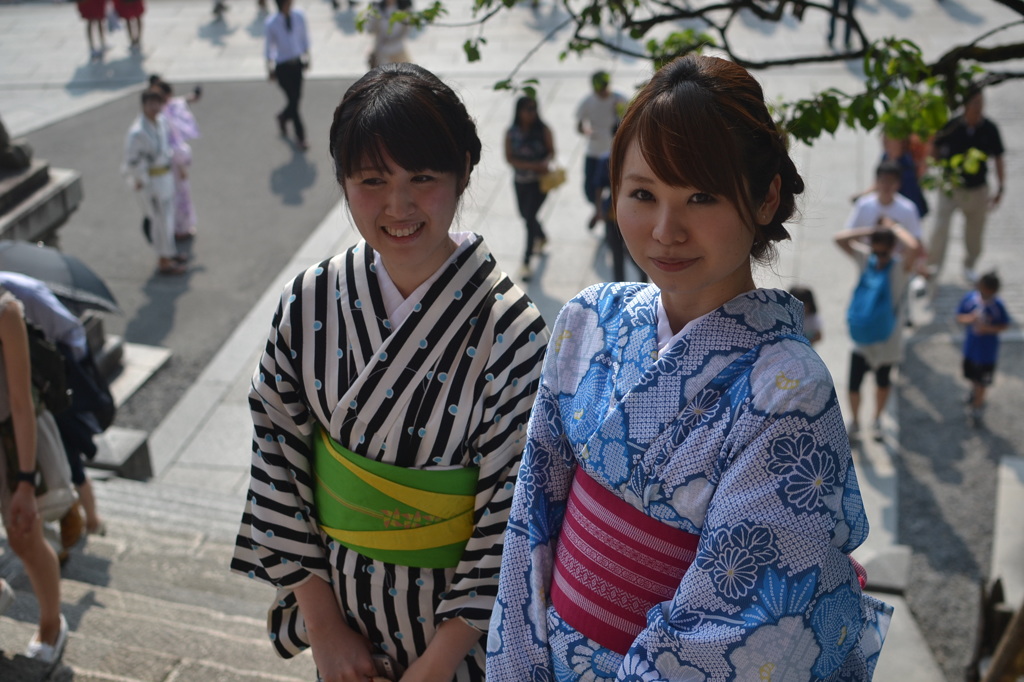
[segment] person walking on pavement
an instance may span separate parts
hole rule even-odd
[[[160,93],[147,89],[141,94],[142,112],[130,128],[126,137],[123,170],[130,180],[142,206],[150,227],[149,236],[158,257],[157,272],[166,275],[179,275],[185,272],[184,257],[178,255],[174,238],[175,209],[174,204],[174,184],[171,167],[173,151],[170,143],[168,125],[162,114],[163,98]]]
[[[26,656],[51,665],[60,660],[68,638],[68,625],[61,611],[60,570],[56,554],[43,535],[43,524],[36,505],[37,447],[43,446],[38,436],[38,418],[32,390],[28,337],[21,304],[10,292],[0,286],[0,420],[9,434],[0,439],[0,455],[14,466],[0,465],[0,511],[11,550],[20,558],[38,602],[39,626],[25,652]],[[0,586],[0,608],[14,597],[10,586],[4,581]]]
[[[596,71],[591,78],[592,92],[579,103],[576,113],[577,127],[578,132],[587,138],[587,148],[584,163],[584,171],[583,186],[586,198],[594,207],[594,212],[588,223],[588,229],[593,229],[599,219],[600,211],[596,199],[598,188],[596,182],[598,166],[602,158],[610,153],[613,136],[628,101],[625,96],[610,89],[610,75],[604,71]]]
[[[988,212],[998,206],[1004,194],[1006,179],[1003,142],[997,125],[984,116],[984,95],[981,87],[974,87],[967,93],[962,114],[952,119],[936,136],[934,143],[936,158],[946,162],[960,155],[964,160],[958,171],[958,181],[950,191],[940,190],[935,215],[935,222],[930,240],[928,265],[935,282],[943,266],[953,212],[958,210],[964,215],[964,243],[966,252],[963,263],[963,278],[972,284],[976,278],[975,268],[982,251],[984,233]],[[989,194],[988,171],[990,160],[994,165],[998,182],[995,194]]]
[[[411,59],[405,47],[405,41],[410,31],[409,21],[392,21],[392,16],[398,12],[409,12],[412,7],[412,0],[380,0],[374,4],[371,17],[367,24],[367,30],[374,34],[374,43],[368,61],[370,68],[387,63],[411,62]]]
[[[1001,285],[998,275],[993,271],[980,277],[974,290],[965,295],[958,306],[956,318],[957,322],[965,327],[965,337],[963,347],[963,375],[971,384],[971,389],[967,402],[969,423],[976,428],[981,426],[987,390],[994,380],[999,348],[999,334],[1008,329],[1011,321],[1004,302],[998,295]]]
[[[309,68],[310,41],[305,13],[301,9],[293,8],[293,0],[275,0],[279,11],[267,19],[265,25],[265,58],[267,62],[269,80],[276,81],[286,96],[287,106],[276,116],[281,137],[287,136],[286,122],[291,121],[293,125],[298,147],[302,150],[308,150],[304,126],[299,109],[303,83],[304,71]]]
[[[516,101],[514,119],[505,136],[505,158],[514,170],[514,185],[519,213],[525,222],[526,232],[525,252],[519,274],[524,281],[528,281],[532,275],[530,260],[533,255],[542,253],[548,240],[537,215],[547,195],[541,188],[540,178],[548,169],[549,164],[556,155],[552,131],[539,116],[537,101],[533,97],[523,96]]]
[[[837,19],[843,17],[845,26],[844,43],[847,50],[851,47],[852,25],[850,18],[852,18],[856,5],[856,0],[833,0],[829,25],[828,40],[829,46],[834,46],[835,31]]]
[[[145,11],[145,7],[144,0],[113,0],[113,5],[118,16],[125,20],[125,24],[130,42],[129,48],[132,53],[137,54],[141,53],[142,17]]]
[[[86,34],[90,52],[90,61],[101,61],[106,50],[104,20],[105,22],[107,0],[78,0],[77,7],[80,16],[86,23]]]
[[[279,588],[268,622],[277,653],[288,658],[310,646],[320,679],[326,682],[365,680],[392,670],[387,679],[483,682],[484,642],[494,602],[508,511],[548,334],[538,308],[501,270],[481,236],[450,230],[482,149],[476,126],[458,96],[432,73],[405,62],[372,69],[349,88],[335,112],[329,140],[336,175],[361,242],[310,268],[286,286],[250,389],[253,436],[252,477],[231,569]]]
[[[852,352],[848,388],[851,418],[847,428],[851,442],[860,438],[861,384],[865,375],[873,369],[876,388],[872,438],[877,441],[884,439],[880,421],[890,393],[892,368],[901,361],[907,297],[905,291],[913,265],[920,252],[920,243],[910,232],[890,219],[882,217],[877,226],[858,227],[842,230],[833,237],[837,246],[855,261],[861,274],[847,317],[855,347]],[[869,332],[872,336],[861,336],[853,320],[854,304],[861,305],[857,293],[869,279],[875,283],[873,301],[865,297],[865,303],[860,309],[864,310],[874,326]]]

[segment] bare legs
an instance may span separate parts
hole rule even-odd
[[[101,20],[86,20],[86,32],[90,53],[91,59],[96,60],[101,59],[106,49],[105,40],[105,31],[102,18]]]
[[[8,527],[8,541],[12,550],[21,559],[39,604],[39,640],[52,645],[56,643],[60,629],[60,571],[57,557],[52,548],[44,539],[41,519],[37,519],[33,527],[28,533],[21,534]]]

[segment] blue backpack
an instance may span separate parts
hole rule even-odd
[[[851,338],[859,345],[869,345],[887,340],[891,335],[896,325],[896,316],[890,284],[890,271],[893,266],[892,260],[882,269],[877,269],[877,256],[871,255],[860,277],[847,311],[847,321]]]

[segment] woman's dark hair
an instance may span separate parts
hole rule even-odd
[[[815,299],[813,293],[809,288],[802,286],[794,286],[788,291],[792,296],[804,304],[809,314],[817,314],[817,308]]]
[[[520,124],[520,118],[523,111],[532,108],[536,115],[532,124],[528,132],[539,136],[547,127],[540,116],[538,106],[535,98],[528,96],[521,96],[516,100],[512,125],[517,128]]]
[[[425,68],[409,63],[379,65],[359,79],[347,90],[335,112],[330,132],[330,154],[334,160],[336,180],[344,188],[343,179],[354,174],[367,163],[381,172],[386,171],[385,154],[401,167],[410,171],[450,172],[456,174],[460,194],[468,184],[473,167],[480,161],[481,145],[475,124],[462,102],[452,89]]]
[[[645,161],[661,181],[674,186],[688,186],[729,200],[755,232],[750,256],[758,262],[769,262],[775,257],[775,242],[791,238],[783,224],[796,213],[796,196],[804,191],[804,183],[788,153],[786,138],[768,113],[761,86],[743,67],[721,58],[686,54],[661,68],[631,103],[615,137],[611,157],[612,200],[617,199],[623,163],[630,146],[636,142]],[[777,174],[781,179],[779,204],[773,216],[763,225],[756,219],[757,214]]]

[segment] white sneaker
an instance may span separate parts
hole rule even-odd
[[[848,439],[852,442],[858,441],[860,436],[860,431],[858,422],[851,422],[847,428]]]
[[[926,295],[928,287],[928,281],[921,275],[917,275],[910,281],[910,289],[915,298],[920,298]]]
[[[33,636],[26,649],[24,655],[29,658],[48,664],[55,664],[61,659],[67,642],[68,634],[68,626],[65,618],[62,614],[60,617],[60,628],[56,642],[52,645],[41,642],[37,639],[38,633]]]
[[[978,278],[977,274],[972,268],[965,267],[963,271],[963,276],[966,281],[971,284],[975,284]]]
[[[875,420],[872,427],[872,437],[874,441],[879,442],[883,442],[884,438],[884,435],[882,427],[881,422],[877,420]]]
[[[532,273],[530,266],[527,264],[523,264],[520,268],[518,272],[519,277],[524,281],[528,281],[531,279]]]
[[[3,614],[11,605],[14,601],[16,597],[14,590],[6,580],[0,578],[0,614]]]

